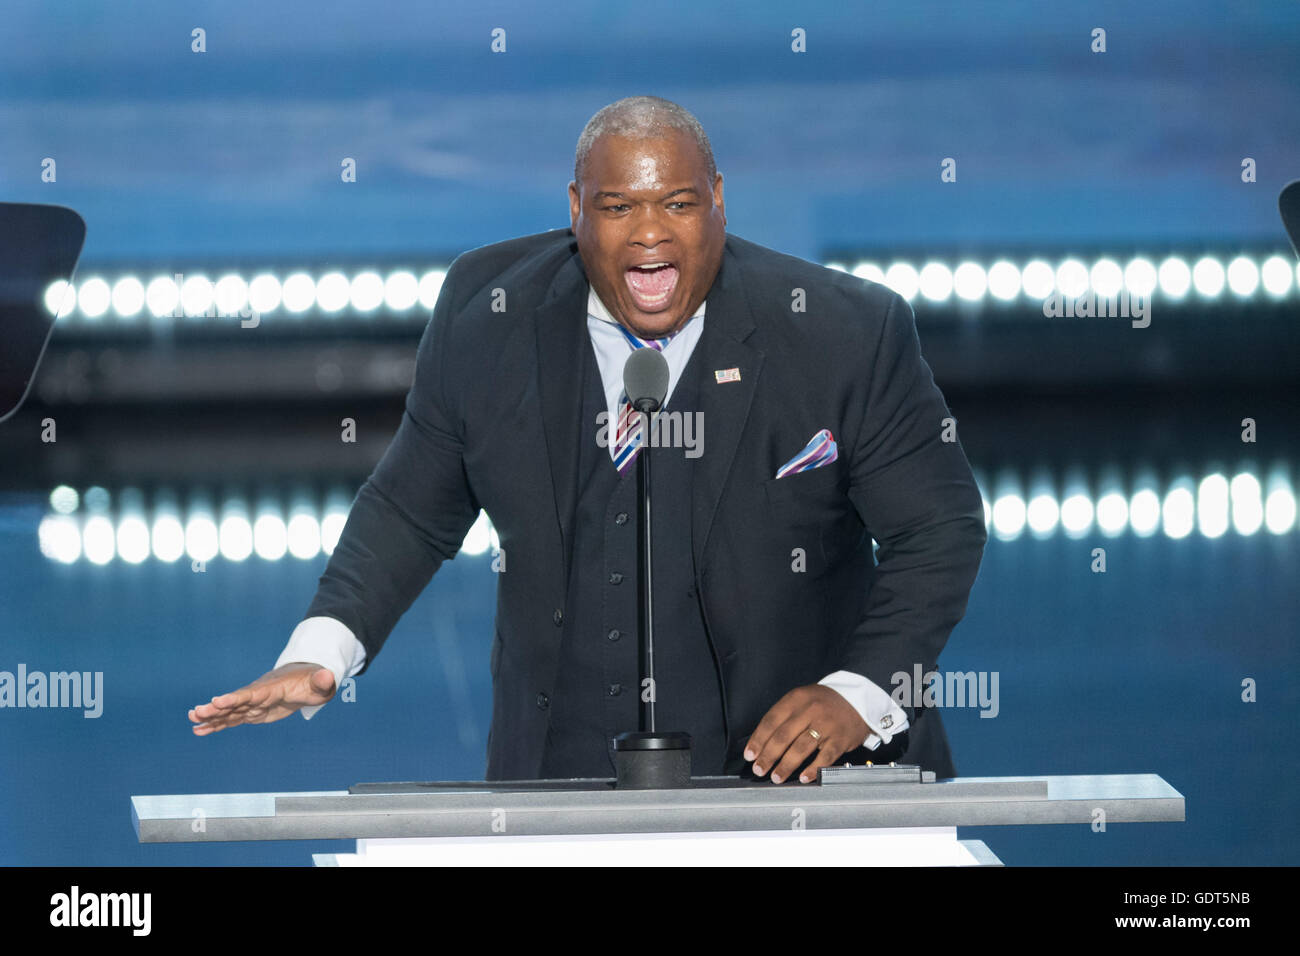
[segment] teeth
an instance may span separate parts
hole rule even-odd
[[[643,270],[657,270],[663,268],[668,267],[670,263],[662,262],[648,264],[634,267]]]

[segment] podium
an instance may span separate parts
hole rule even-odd
[[[692,865],[1001,865],[982,840],[958,840],[956,827],[1184,821],[1184,797],[1156,774],[966,777],[940,781],[913,768],[915,776],[845,777],[841,781],[783,785],[721,777],[694,777],[688,789],[622,790],[606,779],[362,784],[340,791],[131,796],[133,825],[140,843],[222,842],[256,840],[357,840],[355,854],[314,854],[316,865]]]

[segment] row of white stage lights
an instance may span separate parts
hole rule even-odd
[[[102,565],[117,559],[136,565],[152,557],[165,562],[225,560],[239,563],[254,556],[271,562],[289,556],[304,560],[332,554],[346,521],[350,500],[342,491],[329,494],[322,509],[304,495],[286,508],[274,501],[228,497],[217,508],[204,498],[191,499],[183,510],[174,497],[163,496],[147,509],[142,494],[127,488],[114,504],[106,490],[95,486],[82,493],[63,485],[50,494],[50,511],[39,524],[39,549],[50,559],[67,564],[83,560]],[[1297,529],[1295,492],[1286,468],[1274,467],[1262,481],[1248,470],[1229,476],[1216,472],[1195,481],[1189,476],[1177,478],[1161,490],[1154,477],[1140,475],[1126,487],[1116,478],[1103,478],[1094,497],[1085,480],[1066,477],[1063,495],[1047,476],[1032,477],[1027,484],[1011,473],[998,475],[991,492],[983,473],[975,474],[983,496],[986,525],[995,539],[1009,542],[1025,535],[1041,539],[1060,533],[1075,540],[1095,533],[1111,539],[1127,532],[1144,538],[1161,532],[1170,539],[1183,539],[1196,530],[1204,538],[1219,538],[1231,530],[1244,537],[1265,530],[1277,536]],[[464,553],[477,556],[500,548],[498,535],[482,511],[461,545]]]
[[[333,553],[347,519],[351,498],[341,491],[330,492],[321,508],[311,496],[297,496],[286,507],[276,498],[227,497],[216,507],[208,497],[194,496],[182,509],[175,495],[163,494],[147,507],[139,490],[125,488],[114,503],[108,490],[95,486],[80,494],[70,486],[58,486],[49,496],[50,512],[39,522],[39,546],[44,556],[61,563],[87,562],[102,565],[118,560],[137,565],[150,558],[168,563],[222,560],[239,563],[254,557],[271,562],[288,557],[306,560]],[[482,511],[463,543],[462,550],[473,556],[499,547],[499,539]]]
[[[260,315],[283,314],[302,317],[314,311],[325,316],[390,314],[426,317],[434,305],[446,274],[442,268],[421,273],[401,269],[385,277],[370,269],[351,276],[333,270],[317,277],[301,270],[282,278],[266,271],[249,279],[232,272],[213,280],[202,274],[185,276],[178,285],[175,276],[161,275],[147,280],[131,274],[110,280],[94,275],[74,284],[60,279],[47,287],[44,307],[57,317],[90,324],[108,321],[125,322],[165,319],[181,314],[193,320],[215,315],[235,318],[254,310]],[[1053,265],[1042,258],[1020,265],[1004,259],[987,266],[969,260],[952,267],[945,262],[876,264],[827,262],[828,267],[887,285],[908,299],[942,303],[955,298],[972,304],[990,298],[1008,304],[1022,297],[1040,301],[1057,293],[1074,299],[1089,293],[1112,299],[1122,294],[1182,301],[1194,292],[1201,300],[1214,301],[1228,291],[1243,301],[1259,294],[1278,301],[1300,292],[1300,265],[1279,254],[1259,260],[1243,255],[1227,261],[1208,255],[1193,261],[1173,255],[1158,263],[1140,256],[1122,266],[1116,259],[1100,258],[1090,265],[1074,257]]]
[[[58,279],[45,290],[45,309],[62,320],[73,319],[89,324],[111,321],[122,323],[183,317],[191,321],[211,317],[240,318],[255,312],[260,316],[278,313],[301,318],[314,311],[330,317],[344,314],[370,316],[381,313],[427,317],[436,302],[446,274],[444,269],[431,269],[420,274],[400,269],[385,277],[370,269],[350,276],[335,270],[316,277],[301,271],[282,277],[266,272],[248,279],[232,272],[213,280],[202,274],[185,276],[159,275],[147,280],[130,274],[111,281],[101,276],[91,276],[75,284]]]
[[[1278,253],[1259,261],[1245,254],[1227,261],[1208,255],[1192,261],[1174,254],[1159,263],[1144,257],[1132,258],[1125,266],[1107,256],[1089,264],[1072,257],[1053,265],[1044,259],[1034,259],[1021,266],[1005,258],[987,266],[966,260],[953,267],[937,260],[919,266],[901,261],[885,266],[870,262],[826,264],[832,268],[887,285],[910,301],[947,302],[954,298],[974,304],[989,299],[1010,304],[1022,297],[1040,302],[1058,293],[1065,298],[1076,299],[1089,293],[1108,300],[1126,294],[1147,300],[1158,294],[1163,299],[1179,303],[1193,293],[1201,300],[1216,301],[1227,291],[1243,301],[1260,294],[1279,301],[1300,291],[1300,264]]]
[[[1278,536],[1297,529],[1295,491],[1287,468],[1275,465],[1262,480],[1248,469],[1230,475],[1215,471],[1197,481],[1185,474],[1162,486],[1152,473],[1141,473],[1127,483],[1114,471],[1091,483],[1080,475],[1067,475],[1062,484],[1043,473],[1032,475],[1027,483],[1011,472],[1001,472],[990,485],[982,471],[975,474],[983,499],[985,521],[993,539],[1011,541],[1026,535],[1043,540],[1060,532],[1073,540],[1094,534],[1112,538],[1126,533],[1146,538],[1160,532],[1170,539],[1183,539],[1195,531],[1205,539],[1221,538],[1230,530],[1243,537],[1265,530]]]

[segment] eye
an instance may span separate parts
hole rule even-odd
[[[626,204],[616,204],[603,207],[604,211],[617,212],[624,211],[630,207]]]
[[[677,207],[684,208],[694,204],[686,201],[674,201],[669,204],[670,208]]]

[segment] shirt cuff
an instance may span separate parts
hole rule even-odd
[[[874,751],[883,743],[888,744],[894,735],[908,729],[909,725],[906,714],[887,692],[864,676],[852,672],[840,670],[833,673],[822,679],[819,684],[830,687],[846,699],[872,731],[862,745]]]
[[[365,648],[347,626],[332,617],[318,616],[305,619],[294,630],[284,650],[275,663],[275,668],[294,662],[312,663],[330,670],[334,677],[336,694],[345,678],[352,676],[362,669],[366,658]],[[324,704],[300,708],[300,712],[308,721]]]

